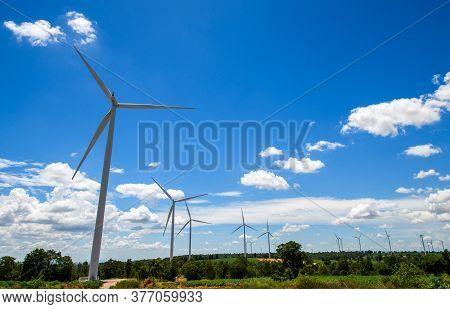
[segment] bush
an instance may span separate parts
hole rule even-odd
[[[189,261],[188,261],[182,266],[181,270],[181,274],[188,280],[199,280],[200,278],[200,274],[198,264],[200,262],[198,262],[191,260]]]
[[[134,279],[130,280],[123,280],[118,282],[115,286],[111,287],[113,289],[138,289],[139,287],[139,281]]]
[[[247,274],[247,269],[248,263],[247,259],[241,256],[235,260],[231,263],[230,268],[230,274],[231,278],[236,279],[240,279],[244,278]]]
[[[399,267],[395,273],[391,276],[385,278],[383,282],[389,287],[405,289],[412,288],[430,288],[430,282],[423,276],[423,272],[418,267],[411,263],[401,263]]]

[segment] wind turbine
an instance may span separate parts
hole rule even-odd
[[[266,232],[265,232],[258,237],[259,238],[267,234],[268,249],[269,259],[271,258],[270,241],[270,237],[274,237],[273,236],[270,232],[268,223],[268,219],[267,221],[266,230]]]
[[[430,242],[433,253],[434,252],[434,248],[432,239],[430,239]]]
[[[385,230],[386,237],[388,241],[389,247],[390,252],[392,252],[390,239],[391,237],[387,232],[387,230]]]
[[[248,242],[250,245],[250,252],[251,250],[250,254],[253,254],[253,247],[254,241],[250,240]]]
[[[172,262],[173,258],[174,240],[175,215],[175,209],[176,203],[193,199],[207,195],[208,194],[202,194],[185,198],[179,199],[180,200],[175,200],[156,180],[152,178],[152,179],[165,194],[172,202],[169,212],[164,230],[163,235],[164,236],[166,231],[169,220],[172,215],[171,228],[171,234],[170,255],[170,261]]]
[[[334,234],[337,240],[338,248],[338,252],[341,252],[341,245],[340,238],[336,233]]]
[[[78,49],[74,47],[76,51],[94,79],[111,104],[111,108],[101,121],[90,142],[72,178],[74,178],[88,155],[107,125],[108,125],[108,132],[106,145],[105,149],[100,190],[94,234],[89,270],[89,280],[97,280],[103,229],[107,191],[110,169],[115,123],[116,110],[119,108],[136,109],[191,109],[186,107],[162,105],[144,104],[139,104],[119,103],[113,92],[111,92],[86,60]]]
[[[362,251],[361,246],[361,235],[357,236],[354,236],[354,238],[358,239],[359,247],[359,251],[361,252]]]
[[[246,224],[245,221],[243,211],[241,207],[242,219],[242,225],[238,226],[231,234],[232,234],[238,230],[243,227],[244,237],[244,256],[246,259],[247,255],[247,249],[246,232],[246,227],[247,227],[256,231],[257,230]]]
[[[343,241],[343,237],[340,237],[340,241],[342,252],[346,251],[344,250]]]
[[[440,244],[441,242],[442,250],[445,251],[444,242],[441,240],[439,240]]]
[[[424,236],[423,234],[418,235],[420,236],[422,245],[423,247],[424,252],[426,255],[427,252],[425,247]]]
[[[192,219],[189,208],[188,207],[186,200],[185,202],[186,208],[188,213],[189,219],[185,224],[180,230],[177,235],[178,236],[189,223],[189,253],[188,260],[192,259],[191,258],[191,253],[192,235],[192,222],[195,222],[207,224],[212,224],[210,223],[194,219]]]

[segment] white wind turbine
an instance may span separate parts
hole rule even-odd
[[[265,232],[258,237],[259,238],[267,234],[268,249],[269,259],[271,258],[270,241],[270,237],[274,237],[270,232],[268,223],[268,219],[267,221],[266,230],[266,232]]]
[[[354,236],[354,238],[358,239],[359,249],[360,253],[362,251],[361,244],[361,234],[358,236]]]
[[[244,256],[246,259],[247,255],[247,249],[246,232],[246,227],[247,227],[256,231],[256,229],[246,224],[245,221],[243,211],[241,207],[242,219],[242,225],[238,226],[231,234],[232,234],[238,230],[243,227],[244,237]]]
[[[118,108],[137,109],[191,109],[186,107],[148,104],[139,104],[121,103],[115,98],[114,93],[109,91],[107,87],[86,60],[78,49],[74,47],[76,51],[106,97],[111,104],[111,108],[101,121],[90,142],[72,178],[73,179],[105,128],[109,124],[103,164],[102,176],[98,204],[91,256],[89,267],[89,280],[97,280],[103,229],[107,191],[110,169],[112,149],[114,133],[116,111]]]
[[[192,219],[189,208],[186,201],[185,200],[186,208],[188,213],[189,219],[185,224],[180,230],[177,235],[177,236],[183,231],[185,227],[189,224],[189,253],[188,260],[192,259],[191,258],[191,253],[192,235],[192,222],[202,223],[207,224],[212,224],[210,223],[194,219]]]
[[[171,227],[171,234],[170,255],[170,261],[174,260],[173,259],[174,239],[175,216],[175,209],[176,203],[189,200],[207,195],[208,194],[202,194],[185,198],[179,199],[180,200],[175,200],[156,180],[152,178],[153,180],[165,194],[172,202],[171,208],[170,208],[166,223],[163,234],[164,237],[170,217],[172,216]]]
[[[338,252],[339,252],[343,251],[341,249],[342,241],[341,243],[342,239],[335,233],[334,234],[335,236],[337,241],[338,247]]]
[[[387,232],[387,230],[385,230],[386,238],[387,238],[389,247],[389,251],[392,252],[391,243],[390,239],[391,237]]]

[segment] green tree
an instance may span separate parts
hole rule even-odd
[[[184,263],[184,264],[181,269],[181,274],[188,280],[196,280],[200,279],[199,263],[201,263],[199,260],[199,262],[191,260]]]
[[[306,258],[306,254],[301,251],[302,246],[298,243],[293,241],[289,241],[289,242],[279,245],[277,249],[277,253],[282,260],[283,269],[285,274],[290,274],[291,278],[292,279],[298,276],[299,271],[303,266]]]
[[[18,275],[18,266],[16,262],[15,263],[15,258],[8,256],[3,256],[0,260],[0,280],[5,280],[5,281],[17,279]]]
[[[234,279],[240,279],[244,278],[247,274],[247,269],[248,263],[247,259],[241,256],[239,256],[231,263],[230,268],[230,277]]]

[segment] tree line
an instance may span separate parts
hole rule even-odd
[[[236,254],[194,255],[190,261],[184,256],[175,257],[171,264],[168,259],[131,260],[121,261],[111,259],[100,264],[99,271],[99,279],[120,278],[136,278],[142,280],[149,278],[172,281],[177,277],[182,276],[188,280],[207,279],[235,279],[265,277],[270,277],[276,280],[286,280],[293,279],[300,275],[331,275],[336,276],[359,275],[375,275],[390,276],[400,271],[404,268],[413,269],[415,273],[439,275],[450,273],[450,258],[447,250],[441,253],[402,252],[396,253],[372,252],[335,252],[309,253],[304,252],[301,245],[293,240],[278,246],[273,260],[263,259],[264,254],[253,254],[248,259]],[[35,249],[27,254],[22,262],[16,261],[14,257],[6,256],[0,257],[0,281],[24,281],[36,279],[41,279],[47,281],[71,281],[88,275],[89,266],[88,262],[74,263],[71,258],[53,250]]]

